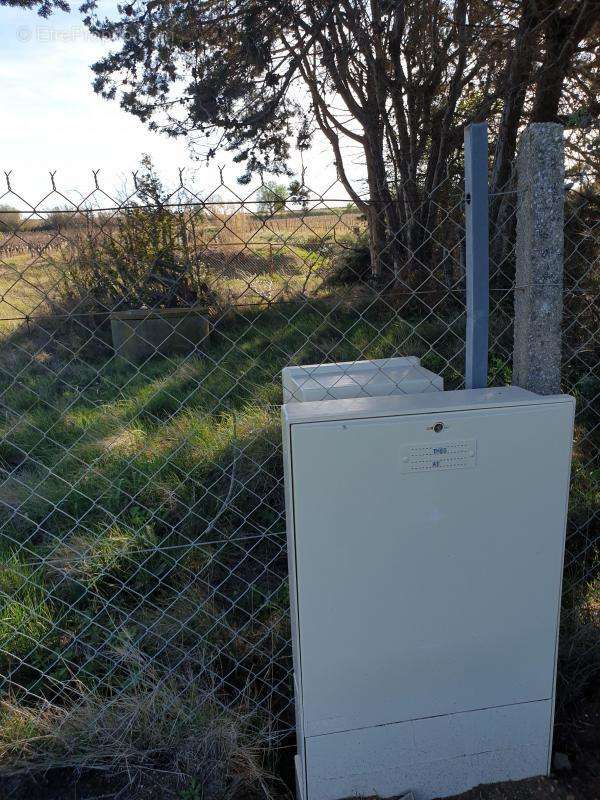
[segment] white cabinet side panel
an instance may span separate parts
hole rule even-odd
[[[295,679],[301,688],[301,671],[299,657],[298,619],[296,569],[294,519],[292,483],[292,471],[290,451],[290,427],[283,423],[282,428],[282,441],[286,522],[286,533],[290,614],[290,621],[292,645],[293,668]]]
[[[352,421],[299,424],[291,426],[296,564],[305,736],[549,698],[553,697],[556,631],[565,525],[565,506],[570,458],[571,403],[528,406]],[[468,467],[402,472],[407,445],[433,446],[440,442],[475,442]],[[442,437],[431,430],[437,421],[445,423]]]
[[[296,780],[297,786],[301,791],[301,796],[306,797],[306,776],[305,765],[306,761],[304,729],[303,724],[301,695],[297,680],[297,676],[294,676],[295,708],[296,736],[296,747],[297,753],[295,759]]]

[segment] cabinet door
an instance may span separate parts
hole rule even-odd
[[[291,433],[294,531],[304,725],[307,736],[374,725],[550,698],[553,693],[556,639],[570,456],[572,405],[549,405],[453,412],[339,422],[293,424]]]

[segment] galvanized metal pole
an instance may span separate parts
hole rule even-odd
[[[488,176],[488,156],[487,123],[474,123],[464,129],[466,247],[466,299],[467,305],[465,383],[467,388],[479,388],[487,386],[488,358],[489,289]]]

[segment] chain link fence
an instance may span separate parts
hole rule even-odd
[[[561,389],[577,399],[565,559],[557,692],[558,712],[557,720],[560,725],[570,707],[584,696],[600,675],[600,551],[599,547],[600,477],[600,348],[600,198],[597,181],[567,182],[565,189],[564,232],[564,272]],[[497,223],[490,231],[490,336],[489,385],[502,385],[512,381],[516,247],[516,221],[523,203],[516,188],[510,188],[502,194],[490,197],[490,213]],[[516,174],[508,185],[516,187]]]
[[[565,196],[565,250],[562,361],[562,389],[576,397],[575,436],[565,560],[559,677],[563,703],[580,697],[584,689],[597,682],[600,672],[600,385],[600,195],[597,182],[588,186],[568,187]]]
[[[465,324],[463,175],[449,174],[420,208],[375,247],[369,245],[367,217],[379,216],[389,232],[389,208],[365,209],[347,201],[337,185],[318,193],[303,184],[283,197],[268,183],[245,195],[224,182],[201,195],[183,181],[169,193],[148,169],[128,196],[114,198],[97,179],[84,199],[61,192],[56,185],[42,203],[30,207],[8,181],[0,217],[0,426],[0,758],[4,772],[60,766],[132,770],[152,764],[179,774],[193,774],[199,761],[236,763],[246,743],[280,744],[294,727],[279,407],[281,369],[288,365],[418,356],[423,367],[443,375],[446,389],[463,387]],[[562,663],[570,668],[566,683],[575,694],[590,680],[590,654],[598,643],[598,281],[598,193],[567,194],[564,389],[578,395],[578,416],[566,569],[572,637]],[[511,380],[514,225],[518,204],[515,192],[490,199],[502,206],[491,236],[490,385]]]

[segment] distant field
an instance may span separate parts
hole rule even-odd
[[[341,208],[338,212],[316,213],[302,217],[289,216],[289,212],[280,216],[264,217],[257,214],[242,212],[228,214],[221,211],[208,213],[201,216],[195,213],[186,215],[186,225],[191,241],[195,246],[212,245],[235,246],[250,246],[266,242],[276,243],[283,246],[291,242],[302,242],[317,238],[320,242],[331,241],[357,233],[365,227],[365,219],[359,213],[345,213]],[[77,225],[66,225],[56,230],[49,231],[33,230],[20,230],[13,233],[0,233],[0,260],[26,253],[32,256],[43,256],[44,252],[60,248],[77,236]],[[112,216],[109,220],[94,219],[92,225],[109,233],[114,227],[115,220]]]
[[[311,293],[319,288],[331,263],[331,254],[364,229],[364,221],[359,214],[345,213],[315,214],[301,218],[290,216],[263,218],[251,213],[209,214],[201,218],[192,216],[186,220],[186,230],[192,255],[197,266],[206,271],[206,278],[212,289],[227,303],[250,304],[289,298],[298,292]],[[25,231],[14,234],[0,234],[0,333],[6,333],[22,322],[28,315],[41,312],[44,301],[51,294],[59,276],[61,259],[77,250],[81,228],[66,227],[58,231]],[[94,223],[98,235],[112,235],[110,222],[99,227]]]
[[[44,251],[57,248],[60,244],[62,238],[54,231],[49,232],[33,230],[19,230],[12,233],[0,233],[0,259],[7,259],[22,254],[27,254],[39,256],[43,255]]]
[[[355,219],[338,220],[333,217],[312,217],[303,222],[292,219],[277,220],[276,225],[258,224],[249,219],[223,224],[220,228],[204,226],[192,242],[192,261],[213,291],[227,304],[243,305],[289,299],[298,292],[313,293],[319,289],[330,268],[334,253],[344,247],[344,242],[359,229],[358,221],[353,231],[349,226]],[[24,321],[28,315],[42,313],[45,300],[52,295],[61,274],[61,262],[71,252],[69,243],[56,237],[57,247],[42,246],[38,233],[24,234],[21,251],[8,253],[0,242],[0,333],[6,333]],[[31,249],[27,249],[24,243],[31,237]]]
[[[340,237],[354,235],[365,227],[365,222],[361,215],[353,213],[349,214],[340,212],[307,216],[301,218],[278,216],[262,219],[254,215],[242,213],[227,217],[220,214],[219,221],[208,221],[205,230],[213,230],[219,241],[235,243],[250,243],[254,241],[276,241],[283,244],[290,240],[299,241],[309,240],[315,236],[322,241],[334,240]]]
[[[24,254],[17,255],[7,258],[0,248],[0,335],[5,334],[22,324],[28,316],[41,312],[44,303],[47,297],[52,291],[58,276],[56,270],[45,260],[32,258]]]

